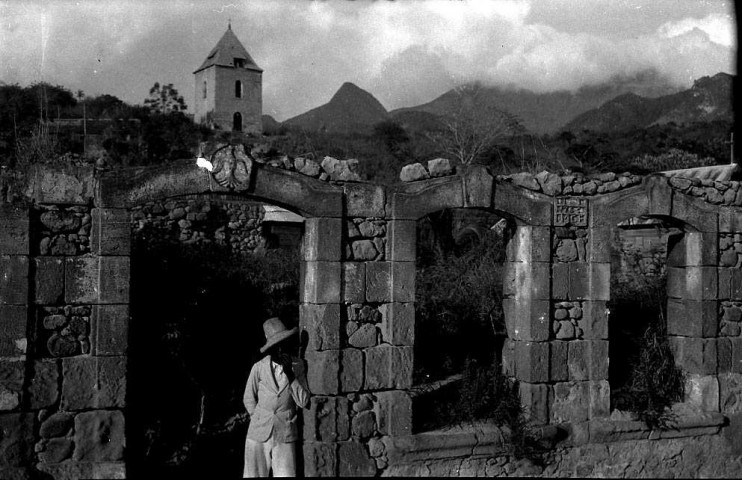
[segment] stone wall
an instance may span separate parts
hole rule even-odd
[[[262,162],[248,156],[240,145],[215,153],[213,175],[196,167],[191,159],[155,168],[110,173],[37,171],[31,174],[26,203],[2,206],[0,229],[0,425],[0,473],[11,478],[37,468],[59,478],[123,476],[125,447],[125,409],[130,244],[132,230],[165,229],[184,242],[224,242],[234,246],[259,247],[257,217],[244,201],[200,202],[203,195],[272,203],[300,213],[305,219],[300,286],[300,324],[312,404],[304,415],[303,447],[305,474],[326,476],[392,474],[408,462],[404,455],[421,447],[411,432],[416,240],[416,219],[445,208],[481,208],[506,218],[516,227],[507,247],[503,304],[508,337],[502,356],[506,371],[520,382],[521,399],[534,423],[567,431],[552,462],[559,474],[602,474],[600,465],[577,467],[586,454],[598,456],[605,443],[629,463],[623,474],[652,459],[644,452],[673,446],[672,433],[650,432],[611,416],[608,366],[611,247],[618,223],[639,216],[672,217],[682,224],[683,238],[668,254],[668,329],[677,364],[688,374],[682,431],[706,435],[716,455],[726,443],[721,424],[738,425],[742,400],[742,338],[737,327],[742,295],[742,269],[738,268],[736,240],[742,233],[742,212],[736,203],[737,182],[693,185],[673,178],[607,174],[593,177],[549,174],[495,177],[482,167],[469,167],[454,173],[440,159],[422,168],[422,179],[390,188],[353,181],[355,162],[326,159],[320,164],[286,157],[276,162]],[[484,472],[517,471],[519,467],[491,450],[485,451]],[[442,433],[432,431],[427,448],[444,463],[463,456],[435,445]],[[628,435],[654,443],[641,451],[619,445]],[[717,468],[691,455],[667,462]],[[733,444],[740,444],[739,427],[729,428]]]

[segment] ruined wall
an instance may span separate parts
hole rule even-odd
[[[737,236],[742,234],[742,196],[737,182],[706,185],[687,180],[608,174],[594,177],[521,174],[495,178],[482,167],[469,167],[453,175],[437,161],[422,170],[427,178],[391,188],[353,182],[352,162],[326,161],[321,166],[289,160],[264,165],[248,157],[239,145],[216,158],[213,177],[189,160],[155,168],[106,173],[38,171],[32,175],[27,204],[3,206],[0,228],[0,356],[0,423],[0,472],[9,477],[34,468],[52,473],[55,478],[87,476],[112,477],[125,474],[125,418],[136,413],[125,411],[129,270],[131,226],[161,225],[187,242],[212,236],[209,220],[214,205],[198,204],[194,196],[203,194],[236,196],[286,207],[305,217],[300,288],[300,323],[312,404],[304,414],[303,452],[306,475],[389,475],[427,455],[446,468],[478,461],[478,472],[518,471],[519,466],[482,446],[477,432],[463,432],[455,450],[440,444],[442,432],[411,435],[413,411],[410,393],[413,366],[416,219],[444,208],[483,208],[510,219],[517,225],[507,249],[504,307],[508,338],[503,354],[506,371],[521,383],[521,399],[534,422],[564,432],[552,461],[554,474],[600,474],[602,463],[581,467],[579,458],[607,451],[627,460],[623,475],[642,464],[645,472],[660,472],[674,461],[680,473],[690,464],[710,465],[693,454],[676,459],[675,450],[690,451],[691,445],[611,415],[608,364],[611,245],[618,222],[641,215],[671,216],[685,224],[683,241],[673,249],[668,274],[668,327],[677,363],[690,375],[678,429],[686,436],[704,436],[702,452],[726,452],[722,425],[738,445],[742,400],[741,274]],[[644,439],[656,461],[622,441]],[[247,212],[226,207],[230,222],[249,222]],[[250,246],[249,234],[238,242]]]

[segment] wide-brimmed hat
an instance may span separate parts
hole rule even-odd
[[[291,329],[287,329],[281,320],[276,317],[267,319],[263,324],[263,328],[266,338],[266,342],[264,346],[260,348],[260,352],[264,353],[267,349],[298,332],[298,326]]]

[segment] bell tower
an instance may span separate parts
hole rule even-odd
[[[262,72],[232,30],[230,22],[226,31],[199,68],[195,72],[195,99],[194,118],[195,122],[207,125],[212,128],[227,131],[240,131],[248,133],[262,133]]]

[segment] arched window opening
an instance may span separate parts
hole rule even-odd
[[[233,116],[233,131],[242,131],[242,117],[240,112],[235,112]]]
[[[238,79],[235,83],[235,97],[238,98],[242,98],[242,82],[239,80]]]
[[[207,82],[205,79],[203,82],[203,86],[202,95],[205,100],[207,97]]]

